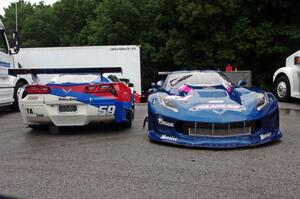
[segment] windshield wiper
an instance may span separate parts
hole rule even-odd
[[[178,79],[179,78],[176,78],[170,81],[171,86],[175,86],[176,85],[180,82],[186,79],[187,79],[193,75],[191,74],[187,75],[186,75]],[[175,82],[175,83],[172,82],[176,81]]]

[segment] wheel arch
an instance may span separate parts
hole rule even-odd
[[[13,95],[14,101],[12,105],[10,106],[12,110],[17,111],[19,111],[18,94],[18,90],[21,86],[20,87],[19,83],[23,83],[20,85],[24,84],[22,85],[28,84],[28,82],[25,78],[21,78],[19,79],[15,82],[14,87]]]
[[[17,80],[19,81],[16,82],[16,84],[20,82],[24,83],[25,84],[29,84],[29,83],[25,78],[21,78]]]
[[[289,82],[290,84],[290,82],[289,78],[287,74],[283,72],[279,72],[281,73],[278,73],[274,79],[273,84],[273,92],[275,92],[275,86],[276,82],[280,77],[285,76],[286,76]]]
[[[294,70],[292,68],[288,67],[284,67],[279,69],[274,73],[273,78],[273,90],[274,92],[276,82],[279,77],[286,76],[289,82],[290,88],[290,95],[292,96],[296,86],[294,84],[291,80],[293,80],[295,78],[293,72],[294,74]]]

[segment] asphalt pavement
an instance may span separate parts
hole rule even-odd
[[[146,105],[137,105],[133,128],[125,129],[115,125],[101,126],[91,126],[80,128],[55,128],[43,129],[36,131],[26,128],[21,119],[20,113],[10,112],[4,108],[0,110],[0,194],[18,198],[135,198],[273,198],[300,198],[300,103],[280,103],[280,118],[283,137],[281,141],[257,147],[237,149],[216,150],[208,149],[198,149],[151,143],[147,140],[146,131],[142,126],[147,109]]]

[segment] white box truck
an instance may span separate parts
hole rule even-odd
[[[17,110],[18,109],[17,96],[17,90],[25,84],[28,84],[31,80],[30,76],[19,76],[15,77],[11,76],[8,75],[8,70],[10,69],[17,68],[17,65],[15,63],[14,56],[18,51],[19,47],[18,46],[18,37],[16,32],[15,31],[14,47],[15,51],[11,50],[9,46],[6,35],[4,26],[1,20],[0,21],[0,106],[4,106],[11,105],[12,108]]]
[[[94,67],[122,67],[123,71],[123,74],[116,74],[120,78],[128,78],[135,85],[135,89],[137,93],[141,94],[141,73],[140,50],[140,46],[134,45],[122,45],[120,46],[92,46],[70,47],[54,47],[32,48],[23,48],[15,57],[15,62],[20,63],[22,67],[29,68],[71,68]],[[54,75],[41,75],[40,80],[44,83]]]
[[[296,98],[300,98],[300,50],[286,58],[286,62],[285,67],[280,68],[274,73],[273,78],[273,90],[275,95],[279,101],[288,101],[292,98],[290,97]]]

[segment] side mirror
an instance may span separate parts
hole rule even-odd
[[[14,31],[13,34],[13,44],[14,52],[17,53],[19,52],[20,48],[20,37],[18,32],[16,31]]]
[[[159,80],[161,81],[159,81],[156,83],[152,82],[151,85],[151,87],[156,89],[160,88],[163,84],[163,81]]]
[[[163,84],[163,82],[164,81],[160,80],[156,83],[158,87],[161,87]]]
[[[239,86],[239,87],[247,85],[247,82],[244,80],[239,80],[237,86]]]
[[[134,86],[134,84],[133,83],[129,83],[128,86],[128,87],[133,88]]]

